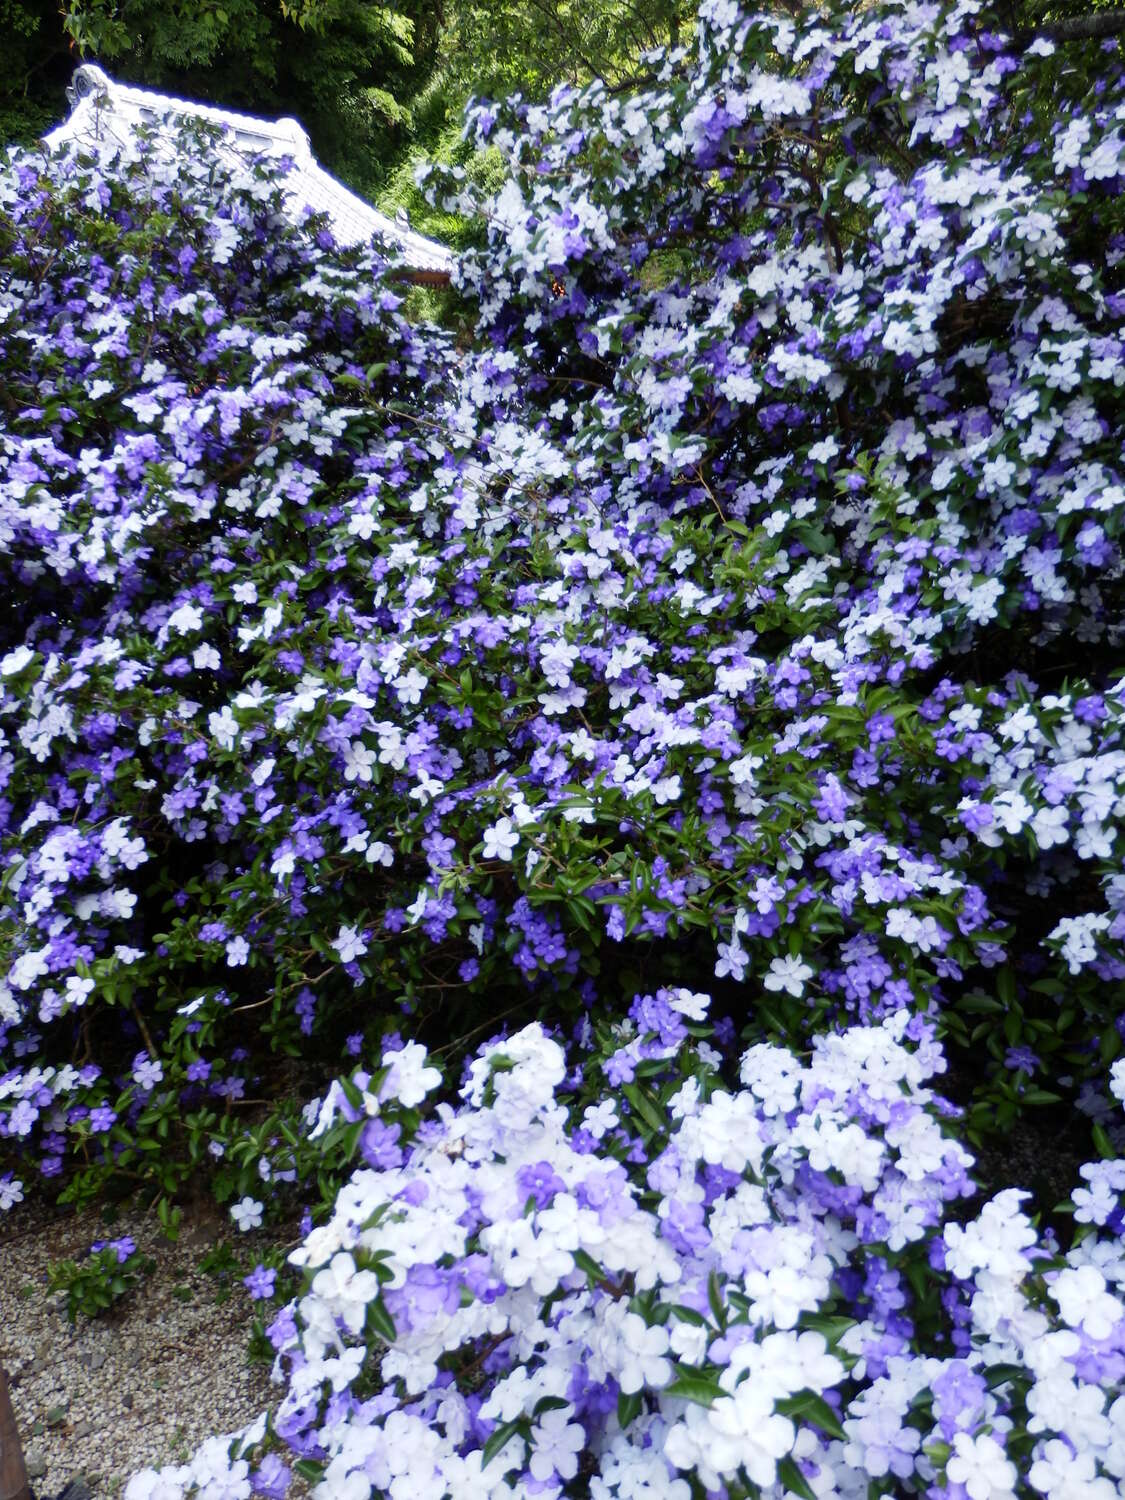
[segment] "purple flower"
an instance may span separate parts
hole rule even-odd
[[[361,1132],[358,1143],[360,1152],[367,1164],[377,1170],[390,1170],[401,1165],[404,1154],[397,1144],[401,1134],[400,1124],[388,1124],[377,1117],[366,1122]]]
[[[113,1240],[99,1240],[92,1243],[90,1247],[90,1254],[96,1254],[103,1250],[110,1250],[114,1252],[118,1265],[124,1264],[136,1251],[136,1243],[132,1237],[126,1236]]]
[[[276,1271],[259,1263],[247,1276],[242,1279],[253,1300],[262,1300],[270,1298],[274,1295]]]
[[[1020,1046],[1007,1049],[1003,1065],[1011,1071],[1020,1071],[1030,1074],[1035,1073],[1041,1066],[1041,1062],[1038,1056],[1027,1046]]]
[[[516,1180],[520,1195],[523,1200],[533,1199],[537,1208],[546,1208],[555,1194],[565,1190],[566,1184],[554,1171],[549,1162],[541,1161],[536,1163],[523,1165],[517,1173]]]

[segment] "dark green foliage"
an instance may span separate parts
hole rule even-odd
[[[52,0],[0,0],[0,142],[30,143],[59,119],[65,108],[64,88],[78,58],[64,25],[58,5]]]
[[[396,96],[404,91],[413,58],[414,20],[405,10],[356,0],[334,0],[298,11],[270,0],[224,0],[224,5],[169,4],[167,0],[88,0],[71,8],[67,21],[81,51],[124,79],[249,112],[296,115],[310,132],[319,151],[329,160],[339,160],[348,140],[370,134],[379,125],[402,115]]]

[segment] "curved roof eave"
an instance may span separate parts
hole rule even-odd
[[[347,246],[365,243],[375,235],[397,247],[405,270],[422,272],[427,282],[448,280],[454,257],[448,248],[415,232],[408,225],[379,212],[320,166],[313,156],[307,135],[295,119],[267,120],[115,82],[94,64],[83,64],[77,69],[67,94],[73,105],[69,117],[42,137],[49,149],[71,141],[97,143],[112,141],[124,144],[138,124],[155,122],[173,113],[209,121],[231,132],[233,150],[292,157],[296,167],[286,180],[286,198],[295,217],[307,208],[326,213],[338,242]]]

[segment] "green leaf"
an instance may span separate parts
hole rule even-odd
[[[367,1318],[375,1332],[389,1342],[393,1342],[397,1336],[397,1329],[380,1295],[368,1305]]]
[[[777,1477],[786,1490],[800,1496],[804,1500],[817,1500],[817,1496],[799,1469],[791,1455],[787,1455],[777,1462]]]
[[[526,1419],[521,1417],[507,1422],[498,1427],[487,1440],[483,1448],[481,1458],[481,1468],[485,1468],[510,1440],[513,1436],[520,1435],[526,1424]]]
[[[705,1328],[709,1326],[706,1318],[694,1309],[680,1304],[673,1304],[669,1310],[679,1321],[684,1322],[692,1326]]]
[[[561,1396],[544,1396],[537,1401],[532,1412],[532,1417],[538,1417],[547,1411],[567,1409],[571,1403]]]
[[[911,1262],[905,1269],[905,1273],[910,1284],[916,1295],[921,1299],[925,1297],[930,1281],[930,1274],[926,1267],[916,1262]]]
[[[794,1418],[802,1418],[831,1436],[843,1440],[845,1434],[835,1411],[823,1397],[808,1389],[777,1401],[774,1406],[778,1413]]]
[[[623,1084],[623,1091],[631,1106],[650,1128],[654,1133],[663,1133],[667,1128],[667,1120],[661,1113],[655,1101],[649,1093],[634,1084]]]
[[[573,1252],[573,1257],[577,1266],[586,1273],[587,1276],[595,1285],[605,1280],[605,1271],[587,1251],[579,1249]]]
[[[617,1411],[619,1425],[624,1431],[640,1416],[643,1406],[641,1393],[637,1392],[628,1395],[621,1393],[618,1398]]]
[[[714,1379],[701,1373],[688,1370],[680,1366],[681,1372],[673,1382],[664,1388],[663,1395],[677,1397],[708,1407],[715,1401],[729,1395]]]
[[[970,1013],[1000,1013],[1004,1008],[999,1001],[992,997],[976,993],[972,993],[964,996],[956,1002],[957,1009]]]
[[[795,536],[813,555],[821,556],[833,551],[835,543],[832,538],[819,531],[807,526],[796,526],[795,531]]]
[[[1094,1123],[1091,1132],[1094,1146],[1102,1160],[1113,1160],[1117,1158],[1117,1153],[1108,1135],[1102,1126]]]
[[[1007,1009],[1002,1024],[1005,1037],[1012,1046],[1017,1045],[1023,1035],[1022,1020],[1023,1022],[1022,1012],[1018,1009]]]
[[[985,1382],[990,1390],[995,1390],[1000,1386],[1027,1376],[1026,1368],[1013,1364],[999,1364],[989,1368],[985,1376]]]
[[[848,1316],[811,1313],[801,1315],[799,1322],[800,1329],[820,1332],[831,1348],[846,1333],[856,1326],[855,1319]]]
[[[712,1272],[709,1277],[708,1284],[708,1302],[717,1326],[721,1329],[725,1329],[727,1318],[727,1312],[722,1300],[721,1289],[716,1273]]]

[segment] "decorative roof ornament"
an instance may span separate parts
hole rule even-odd
[[[394,219],[382,214],[323,169],[314,158],[308,136],[295,118],[266,120],[112,81],[97,64],[79,65],[66,92],[72,113],[42,139],[50,149],[68,142],[103,145],[124,144],[139,125],[156,123],[170,114],[208,121],[231,133],[217,150],[292,157],[296,166],[285,180],[286,201],[295,218],[307,207],[327,214],[336,241],[347,247],[366,242],[375,234],[398,247],[405,273],[414,281],[447,283],[453,264],[452,253],[444,246],[413,231],[403,210]]]

